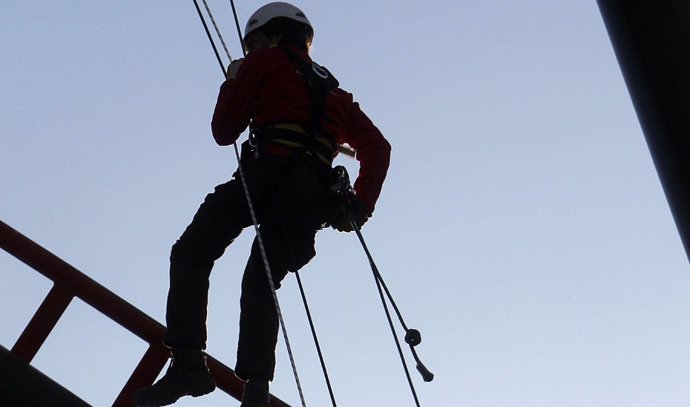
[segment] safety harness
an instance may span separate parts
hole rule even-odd
[[[294,63],[297,69],[305,78],[312,94],[312,109],[310,122],[306,125],[294,123],[278,123],[264,126],[253,130],[253,144],[265,153],[280,155],[289,155],[294,149],[303,150],[314,154],[322,161],[330,166],[337,147],[335,140],[321,132],[323,123],[326,119],[326,98],[328,93],[339,86],[338,80],[324,67],[314,62],[308,62],[291,49],[283,46],[277,46]]]

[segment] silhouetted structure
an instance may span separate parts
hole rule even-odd
[[[690,260],[690,0],[598,0],[598,4],[614,48],[648,145],[687,255]]]

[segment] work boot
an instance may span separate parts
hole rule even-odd
[[[250,380],[245,384],[244,388],[242,400],[240,407],[270,407],[270,398],[268,381],[258,380]]]
[[[196,397],[211,393],[217,385],[206,364],[206,357],[201,350],[193,349],[173,349],[171,362],[164,376],[157,382],[151,386],[141,389],[135,393],[133,398],[136,407],[159,407],[174,403],[182,396],[189,395]]]

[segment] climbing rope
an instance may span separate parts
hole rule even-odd
[[[402,326],[406,332],[405,341],[410,347],[412,353],[417,364],[417,369],[422,376],[425,382],[429,382],[433,380],[434,376],[423,364],[419,358],[414,348],[421,343],[421,335],[419,331],[415,329],[409,329],[405,323],[397,305],[394,300],[379,271],[368,248],[361,232],[359,224],[355,220],[354,212],[351,201],[356,198],[346,169],[340,165],[334,168],[337,179],[335,193],[343,200],[344,204],[345,212],[351,228],[356,234],[368,259],[389,326],[391,330],[410,389],[417,407],[420,407],[420,404],[401,347],[384,294],[384,290],[391,304],[395,311]]]
[[[271,272],[263,240],[261,235],[257,218],[252,202],[242,165],[239,165],[240,161],[240,156],[236,141],[233,145],[238,164],[240,178],[248,205],[261,255],[280,325],[293,372],[302,406],[306,407],[306,405],[304,397],[286,327],[282,314]],[[205,20],[198,4],[197,0],[193,0],[198,13],[221,67],[224,77],[226,76],[226,71],[218,52]],[[228,58],[231,62],[232,59],[206,0],[202,0],[207,13],[222,44]],[[235,20],[239,30],[239,24],[233,0],[231,0]]]
[[[221,34],[217,24],[209,7],[206,1],[207,0],[202,0],[203,4],[216,32],[226,54],[230,60],[232,62],[232,58],[230,54],[227,46]],[[214,47],[215,49],[215,44]]]
[[[388,323],[392,333],[407,380],[415,402],[416,406],[420,407],[420,403],[405,360],[397,333],[396,333],[392,318],[385,299],[382,284],[385,288],[385,285],[362,236],[361,232],[356,222],[351,217],[350,222],[352,228],[356,233],[371,266],[375,281]],[[402,318],[386,287],[386,293],[388,294],[392,304],[398,314],[400,320],[403,325]]]

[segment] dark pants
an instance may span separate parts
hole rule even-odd
[[[288,271],[297,271],[315,256],[314,241],[316,233],[331,212],[327,188],[329,167],[303,156],[287,158],[265,155],[248,165],[244,171],[253,205],[260,225],[260,231],[274,283],[277,289]],[[171,253],[170,286],[167,305],[167,328],[165,343],[171,347],[206,349],[206,319],[210,272],[214,263],[245,227],[253,225],[239,173],[232,180],[216,187],[214,192],[208,195],[198,210],[193,220],[173,247]],[[279,325],[274,303],[258,242],[255,238],[242,280],[240,327],[237,354],[236,374],[241,378],[271,380],[275,369],[275,350]]]

